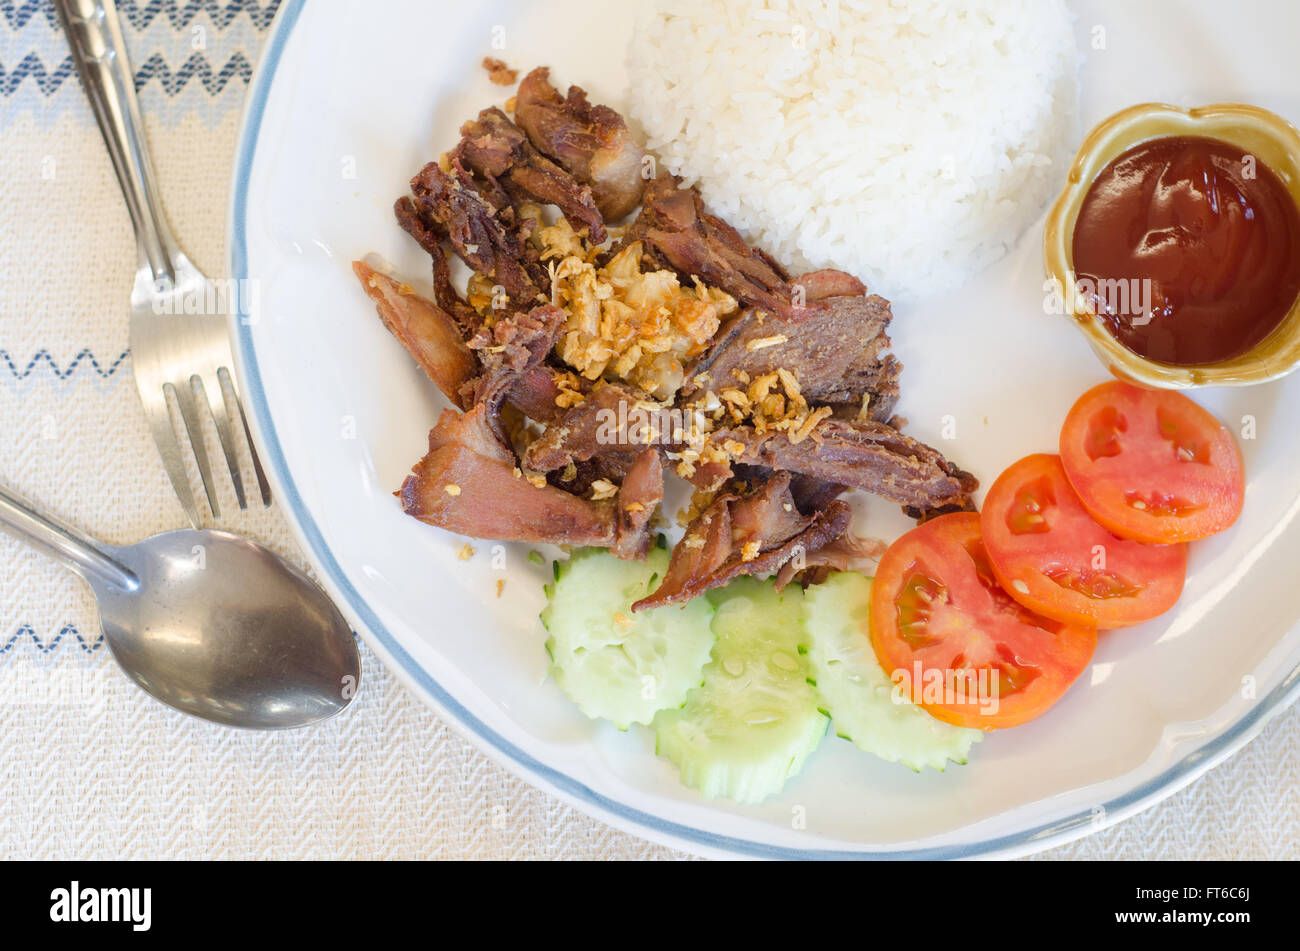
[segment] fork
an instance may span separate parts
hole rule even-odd
[[[183,447],[172,421],[168,398],[174,398],[213,517],[220,517],[215,481],[204,439],[205,412],[213,421],[241,510],[248,507],[236,440],[237,432],[249,450],[262,503],[269,507],[272,497],[237,393],[227,316],[246,312],[248,294],[231,282],[211,282],[189,260],[173,238],[164,216],[140,115],[130,63],[113,0],[53,0],[71,48],[72,56],[113,163],[137,237],[139,264],[132,292],[129,338],[135,382],[167,474],[194,529],[200,528],[199,510],[186,467]]]

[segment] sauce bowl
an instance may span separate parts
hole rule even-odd
[[[1285,119],[1261,108],[1242,104],[1218,104],[1188,109],[1158,102],[1133,106],[1106,119],[1086,137],[1069,172],[1066,186],[1049,214],[1045,230],[1044,246],[1047,275],[1061,290],[1066,310],[1104,364],[1118,377],[1142,385],[1159,388],[1250,385],[1280,378],[1300,366],[1300,297],[1274,331],[1245,354],[1218,363],[1179,367],[1142,357],[1125,347],[1093,312],[1083,295],[1073,293],[1077,285],[1072,246],[1077,216],[1095,179],[1114,159],[1143,142],[1170,136],[1212,138],[1231,143],[1272,169],[1300,208],[1300,132]]]

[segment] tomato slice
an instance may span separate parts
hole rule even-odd
[[[1244,475],[1240,450],[1230,431],[1209,413],[1180,393],[1145,389],[1121,382],[1110,382],[1092,388],[1077,401],[1065,420],[1060,439],[1060,451],[1065,471],[1082,504],[1097,521],[1119,536],[1153,544],[1188,542],[1221,532],[1236,521],[1244,504]]]
[[[882,557],[874,580],[871,608],[871,641],[882,667],[909,697],[942,722],[988,730],[1016,726],[1041,715],[1060,698],[1088,664],[1096,647],[1096,630],[1093,626],[1065,625],[1035,615],[1008,597],[995,578],[981,537],[980,516],[974,513],[956,513],[934,519],[900,537]]]
[[[1169,609],[1180,596],[1185,577],[1187,551],[1184,545],[1150,545],[1118,537],[1094,520],[1079,500],[1067,478],[1059,455],[1041,454],[1026,457],[1010,467],[990,487],[981,517],[981,526],[995,575],[1011,597],[1031,610],[1064,623],[1091,623],[1102,629],[1124,627],[1153,618]]]

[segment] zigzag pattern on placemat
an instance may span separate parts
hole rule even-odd
[[[26,636],[30,638],[36,650],[44,654],[53,653],[65,639],[75,639],[80,649],[87,654],[93,654],[103,646],[103,634],[99,634],[91,641],[87,641],[74,625],[66,625],[48,642],[44,641],[30,624],[23,624],[5,640],[0,642],[0,656],[10,653]]]
[[[269,26],[280,4],[280,0],[267,0],[265,7],[257,0],[189,0],[117,0],[116,6],[119,14],[129,25],[138,30],[147,29],[161,14],[169,20],[173,28],[178,30],[187,28],[200,13],[206,13],[217,29],[224,29],[240,15],[246,13],[255,30],[264,31]],[[52,29],[59,30],[58,20],[50,0],[0,0],[0,13],[12,31],[21,30],[38,13],[44,16]]]
[[[57,18],[51,4],[46,0],[23,0],[19,3],[14,0],[0,0],[0,13],[13,31],[21,30],[39,11],[54,24],[57,24]]]
[[[54,69],[49,71],[36,52],[30,52],[10,73],[4,63],[0,62],[0,96],[11,97],[26,79],[31,78],[41,93],[47,97],[53,96],[73,72],[73,64],[70,54]]]
[[[252,79],[252,65],[242,52],[236,51],[219,70],[214,70],[212,64],[202,52],[195,52],[174,73],[161,53],[154,53],[135,72],[136,91],[143,91],[150,81],[156,79],[170,97],[178,96],[195,76],[211,96],[219,96],[234,77],[246,84]],[[48,98],[54,96],[73,73],[73,63],[70,55],[51,71],[36,52],[30,52],[11,72],[0,62],[0,96],[12,97],[27,78],[32,78],[40,92]]]
[[[169,96],[178,96],[193,77],[198,77],[210,95],[217,96],[226,88],[232,78],[237,76],[246,86],[252,79],[252,65],[242,52],[235,52],[222,68],[214,73],[212,65],[204,55],[196,52],[173,74],[161,53],[154,53],[136,72],[136,91],[142,91],[151,79],[156,77]]]
[[[82,364],[87,364],[104,380],[111,378],[128,358],[130,351],[125,349],[115,360],[106,366],[100,362],[89,348],[84,348],[76,354],[66,368],[60,369],[53,357],[47,349],[43,348],[34,354],[25,366],[20,367],[7,350],[0,349],[0,367],[4,367],[13,378],[20,381],[26,381],[40,364],[45,364],[57,379],[68,381]]]

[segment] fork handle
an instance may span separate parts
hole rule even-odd
[[[175,281],[171,255],[176,246],[164,217],[136,97],[133,73],[113,0],[52,0],[69,41],[75,65],[109,151],[134,226],[141,258],[151,268],[155,280]]]

